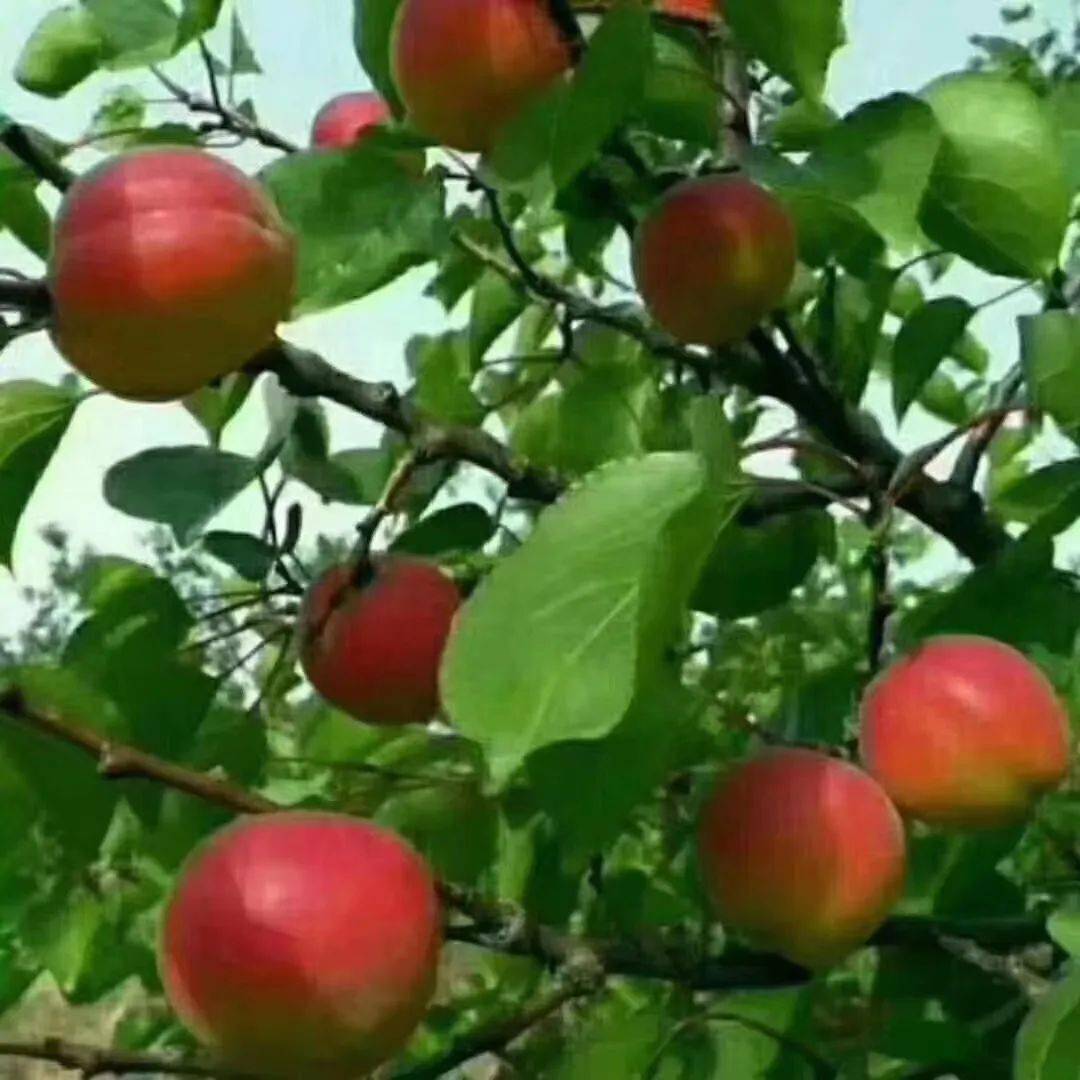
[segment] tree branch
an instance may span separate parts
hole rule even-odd
[[[155,66],[150,67],[155,76],[177,101],[193,112],[213,115],[219,118],[213,129],[226,131],[246,139],[250,139],[272,149],[280,150],[286,153],[296,153],[301,149],[298,145],[269,129],[251,120],[238,110],[231,108],[219,100],[215,101],[188,90],[176,82]]]
[[[0,143],[5,147],[41,180],[50,184],[58,191],[62,193],[68,190],[76,178],[75,174],[35,142],[28,130],[13,121],[0,125]]]
[[[598,987],[594,984],[570,980],[551,989],[515,1015],[480,1026],[474,1031],[464,1034],[443,1054],[427,1062],[403,1069],[393,1074],[393,1080],[436,1080],[472,1060],[485,1054],[500,1052],[571,1001],[594,993]]]
[[[176,765],[128,745],[110,740],[92,729],[71,723],[47,711],[32,707],[18,688],[12,688],[0,693],[0,712],[32,730],[78,749],[97,761],[98,771],[105,779],[138,779],[154,781],[194,796],[212,804],[240,813],[256,814],[280,810],[279,806],[271,801],[224,780]]]
[[[108,1074],[115,1075],[150,1074],[209,1078],[213,1080],[263,1080],[259,1075],[208,1062],[181,1061],[169,1056],[100,1048],[53,1038],[47,1038],[37,1042],[0,1042],[0,1056],[52,1063],[77,1072],[87,1079]]]
[[[532,468],[516,458],[496,439],[479,428],[439,425],[428,421],[413,404],[398,394],[392,384],[367,382],[356,379],[335,368],[313,352],[279,343],[256,358],[248,368],[252,372],[268,371],[274,373],[287,391],[298,397],[317,397],[334,401],[406,436],[428,461],[451,459],[467,461],[503,479],[514,497],[549,503],[557,498],[564,487],[558,478],[546,472]]]

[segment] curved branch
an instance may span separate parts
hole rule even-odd
[[[155,1074],[174,1076],[201,1077],[213,1080],[262,1080],[258,1075],[209,1062],[181,1061],[169,1056],[101,1048],[54,1038],[46,1038],[36,1042],[0,1042],[0,1058],[7,1057],[51,1063],[77,1072],[84,1078],[112,1075]]]

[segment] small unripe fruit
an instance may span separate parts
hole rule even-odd
[[[186,395],[217,378],[240,368],[272,340],[277,325],[290,311],[297,260],[294,243],[267,194],[235,167],[203,151],[190,148],[138,150],[105,161],[81,177],[67,193],[57,219],[48,279],[56,307],[52,336],[64,358],[95,383],[121,397],[147,401],[168,400]]]
[[[488,150],[506,125],[571,66],[571,50],[550,14],[546,0],[404,0],[398,14],[393,37],[394,78],[413,126],[444,145],[466,151]]]
[[[1018,651],[993,639],[957,636],[933,639],[889,669],[869,688],[862,705],[861,758],[905,815],[930,823],[958,827],[995,827],[1022,820],[1040,795],[1056,786],[1067,774],[1069,759],[1068,717],[1047,678]]]
[[[243,820],[214,836],[185,866],[167,911],[160,949],[160,971],[171,1006],[188,1027],[227,1061],[269,1076],[354,1078],[397,1053],[422,1019],[434,987],[441,938],[439,906],[432,877],[423,861],[401,839],[369,823],[336,814],[290,812]]]
[[[369,581],[355,582],[355,571],[349,564],[333,567],[311,587],[300,614],[300,656],[306,675],[323,698],[359,719],[375,724],[394,725],[427,722],[439,708],[438,675],[443,651],[461,599],[455,584],[435,566],[422,560],[394,556],[374,560]]]
[[[871,777],[846,762],[815,752],[795,748],[771,750],[741,766],[722,783],[705,809],[699,838],[704,880],[724,924],[796,963],[812,969],[826,969],[867,940],[882,923],[903,889],[906,863],[905,835],[900,817],[882,789]]]
[[[745,178],[716,176],[686,181],[671,189],[641,225],[635,242],[634,269],[637,286],[652,316],[673,336],[686,343],[717,346],[740,340],[767,314],[781,305],[794,276],[797,254],[796,230],[786,210],[774,196]]]
[[[356,92],[339,95],[327,102],[316,115],[313,125],[311,140],[313,146],[320,148],[343,148],[358,145],[378,128],[393,119],[388,105],[379,95],[371,92]]]

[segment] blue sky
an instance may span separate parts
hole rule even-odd
[[[44,575],[43,550],[36,531],[48,521],[61,521],[79,541],[109,552],[138,554],[138,537],[146,527],[112,510],[101,497],[101,479],[108,465],[149,446],[202,442],[198,428],[180,407],[135,405],[100,396],[83,406],[22,522],[15,549],[15,572],[20,583],[40,584]],[[916,90],[936,75],[963,65],[970,54],[969,35],[998,31],[997,0],[848,0],[849,45],[836,57],[830,79],[829,99],[841,111],[894,89]],[[264,0],[235,0],[266,76],[249,79],[240,89],[253,94],[264,123],[298,141],[306,139],[312,116],[323,102],[338,93],[367,85],[351,48],[351,0],[317,0],[309,4]],[[421,269],[371,297],[331,313],[302,320],[284,327],[284,337],[321,351],[340,366],[362,377],[402,379],[402,346],[412,334],[446,327],[440,307],[420,294],[429,273]],[[128,82],[158,96],[157,86],[129,73],[96,76],[57,103],[25,94],[10,77],[18,49],[40,17],[58,4],[41,0],[18,0],[5,6],[0,47],[0,109],[63,138],[77,139],[106,90]],[[66,369],[43,334],[9,347],[0,360],[0,381],[21,378],[55,381]],[[976,328],[1003,368],[1015,355],[1014,316],[1034,306],[1030,297],[987,310]],[[379,431],[364,418],[333,412],[334,448],[371,445]],[[229,431],[226,448],[242,451],[257,447],[262,437],[261,409],[254,401]],[[348,531],[355,521],[356,510],[321,507],[314,497],[307,500],[308,518],[324,530]],[[13,628],[23,615],[12,576],[0,568],[0,632]],[[220,521],[224,527],[242,528],[261,519],[255,493],[230,507]],[[0,236],[0,264],[38,274],[41,264],[8,240]],[[185,85],[200,87],[201,69],[193,55],[172,60],[167,70]],[[1004,283],[969,276],[953,284],[975,299],[993,295]],[[1073,0],[1044,0],[1036,5],[1043,19],[1063,20]],[[233,158],[244,167],[257,167],[266,158],[259,150],[246,150]],[[915,418],[903,434],[916,439],[933,430],[930,421]]]

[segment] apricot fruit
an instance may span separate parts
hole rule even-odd
[[[831,966],[868,939],[882,923],[902,891],[906,866],[906,843],[901,818],[881,787],[871,777],[849,763],[809,750],[790,748],[770,750],[742,765],[722,781],[704,811],[699,838],[704,883],[725,926],[804,967],[819,970]]]
[[[66,359],[94,383],[120,397],[144,401],[177,399],[242,366],[273,340],[277,324],[287,316],[292,300],[296,268],[295,244],[272,203],[260,187],[227,162],[195,148],[142,149],[108,159],[80,177],[65,196],[56,223],[48,277],[54,301],[53,340]]]
[[[399,1051],[421,1021],[433,991],[441,943],[440,910],[432,876],[423,860],[397,836],[369,823],[338,814],[290,812],[241,820],[213,836],[185,865],[167,909],[159,952],[161,975],[171,1007],[196,1036],[227,1061],[269,1076],[350,1078],[364,1074]]]
[[[670,333],[684,343],[717,346],[739,341],[771,311],[781,306],[793,278],[797,259],[796,231],[788,212],[775,197],[751,181],[738,176],[714,176],[684,181],[668,191],[640,226],[634,246],[634,270],[637,286],[651,315]]]
[[[431,719],[439,707],[438,674],[443,651],[461,599],[455,584],[433,564],[419,559],[393,556],[375,559],[368,580],[357,583],[353,566],[334,566],[311,587],[301,609],[299,626],[301,663],[313,687],[326,700],[359,719],[382,726],[421,723]]]
[[[996,827],[1024,819],[1039,796],[1057,786],[1069,770],[1069,732],[1067,715],[1048,680],[1022,653],[996,640],[971,636],[933,638],[883,673],[869,688],[862,703],[860,741],[863,764],[884,787],[904,815],[929,823],[957,827]]]

